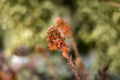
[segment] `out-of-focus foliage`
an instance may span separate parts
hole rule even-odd
[[[20,44],[24,44],[28,45],[31,49],[33,52],[34,47],[36,44],[40,44],[44,47],[47,47],[46,38],[46,33],[48,29],[47,28],[54,23],[54,19],[59,16],[63,17],[64,19],[69,21],[72,26],[73,31],[78,44],[79,50],[83,52],[87,52],[87,50],[92,48],[92,49],[96,50],[97,58],[98,58],[95,65],[97,69],[101,67],[102,65],[106,64],[110,64],[110,72],[118,74],[120,74],[120,23],[120,7],[117,6],[120,5],[120,0],[89,0],[91,1],[85,0],[0,0],[0,39],[1,41],[1,37],[4,37],[4,43],[6,51],[6,53],[11,53],[13,48],[18,45]],[[111,3],[115,3],[114,5]],[[2,30],[4,33],[1,32]],[[0,45],[1,47],[1,42]]]
[[[99,0],[100,1],[94,0],[90,1],[90,2],[86,0],[80,0],[82,1],[78,1],[78,8],[75,14],[74,19],[76,19],[77,24],[74,25],[76,25],[80,28],[79,29],[77,36],[80,39],[88,45],[93,46],[96,50],[97,55],[98,53],[98,60],[96,64],[96,65],[100,67],[105,64],[110,64],[110,70],[115,72],[120,73],[120,58],[119,60],[120,52],[120,12],[119,7],[113,6],[109,5],[111,4],[105,4],[110,1],[105,1],[103,2]],[[120,6],[120,1],[118,0],[118,2],[114,0],[114,2],[118,3]]]
[[[19,44],[25,44],[31,47],[31,49],[33,48],[35,44],[39,43],[45,47],[46,47],[46,43],[47,44],[45,39],[46,37],[46,31],[47,29],[50,25],[56,16],[60,15],[69,16],[69,9],[64,9],[65,8],[60,5],[61,6],[56,6],[59,4],[63,3],[63,1],[59,0],[57,2],[54,0],[33,0],[15,0],[17,1],[11,0],[1,0],[0,5],[0,11],[1,21],[0,21],[2,29],[4,29],[6,34],[5,35],[5,47],[7,48],[7,52],[11,52],[12,48]],[[59,7],[59,11],[58,9]]]

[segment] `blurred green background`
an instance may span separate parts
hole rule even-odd
[[[63,18],[70,23],[76,42],[77,40],[77,45],[80,52],[83,57],[84,62],[87,68],[90,75],[91,80],[93,80],[94,75],[97,71],[101,67],[106,64],[110,64],[109,71],[110,76],[111,74],[111,79],[109,80],[119,80],[120,78],[120,0],[0,0],[0,50],[5,52],[5,56],[10,57],[12,54],[12,49],[18,45],[24,44],[28,46],[30,49],[31,53],[32,53],[36,54],[34,49],[36,44],[40,44],[43,48],[47,48],[46,35],[47,30],[50,25],[55,25],[55,20],[58,16],[59,17]],[[71,72],[64,73],[69,75],[62,75],[67,68],[68,64],[64,63],[65,61],[60,58],[61,57],[59,52],[54,52],[50,55],[51,62],[52,60],[54,65],[59,65],[57,64],[59,60],[63,62],[64,64],[65,69],[61,70],[58,70],[59,75],[61,78],[63,80],[72,76]],[[41,70],[41,67],[37,68],[42,72],[46,72],[47,68]],[[71,54],[73,54],[74,53],[71,47]],[[69,42],[68,40],[68,44],[70,44]]]

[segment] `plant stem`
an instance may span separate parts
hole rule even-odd
[[[70,37],[73,48],[75,52],[75,56],[78,57],[80,56],[76,43],[75,39],[74,38],[72,32]]]
[[[69,56],[71,57],[67,59],[70,65],[72,70],[75,75],[77,80],[80,80],[80,77],[74,64],[73,63],[71,56]]]
[[[79,53],[76,42],[74,38],[72,32],[70,36],[70,37],[73,48],[75,52],[76,59],[78,59],[78,57],[81,64],[78,65],[80,66],[78,66],[81,70],[85,78],[85,80],[89,80],[88,74],[86,70],[85,66]]]

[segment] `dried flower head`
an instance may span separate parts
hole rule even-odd
[[[56,24],[58,28],[62,31],[64,35],[66,35],[70,36],[71,35],[71,31],[70,26],[66,21],[61,18],[58,17],[56,20]]]
[[[66,37],[62,36],[61,32],[56,28],[58,27],[53,26],[51,27],[50,27],[47,33],[47,41],[49,42],[48,47],[50,50],[57,50],[58,49],[62,51],[63,53],[63,57],[68,58],[69,50],[69,49],[66,43],[65,42],[65,38]],[[66,55],[66,56],[65,57],[65,55]]]
[[[46,56],[46,49],[42,48],[40,45],[36,45],[35,49],[37,53],[42,54],[40,55]]]

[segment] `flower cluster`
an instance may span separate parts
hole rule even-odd
[[[69,56],[69,51],[70,51],[66,43],[65,42],[65,38],[66,37],[62,36],[61,32],[56,28],[58,27],[53,26],[51,27],[50,27],[47,33],[47,41],[49,42],[48,47],[50,50],[57,50],[57,49],[61,50],[63,54],[62,54],[64,58],[67,58],[68,60]]]
[[[66,21],[61,18],[57,18],[56,20],[56,24],[58,28],[62,31],[64,35],[66,35],[70,36],[71,35],[71,31],[70,26]]]

